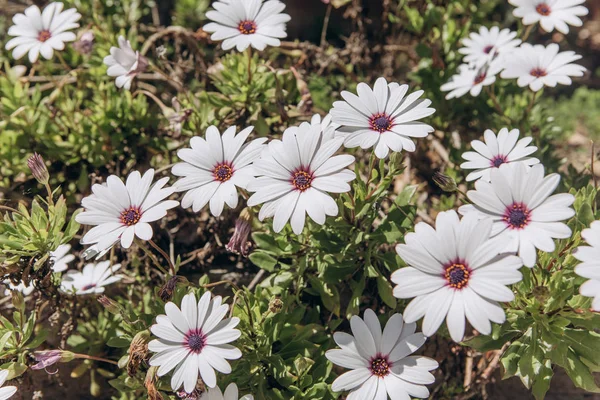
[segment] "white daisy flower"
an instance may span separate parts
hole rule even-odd
[[[93,194],[83,199],[82,204],[86,210],[76,216],[76,221],[84,225],[97,225],[87,232],[81,240],[81,244],[93,244],[84,254],[86,258],[103,255],[119,241],[123,248],[129,248],[133,242],[134,235],[143,240],[151,240],[153,231],[149,223],[163,218],[169,209],[176,207],[179,203],[174,200],[164,200],[175,192],[175,188],[163,188],[170,178],[162,178],[152,185],[154,170],[150,169],[142,177],[138,171],[132,172],[128,177],[125,185],[116,175],[109,176],[105,184],[96,184],[92,186]]]
[[[473,68],[465,64],[458,66],[458,74],[451,77],[449,81],[440,87],[441,91],[449,91],[445,99],[459,98],[468,93],[474,97],[478,96],[481,92],[484,86],[492,85],[496,80],[496,76],[502,69],[502,64],[498,61],[494,61],[484,65],[480,68]]]
[[[346,91],[342,91],[341,95],[345,101],[336,101],[331,112],[333,122],[340,125],[338,131],[340,135],[345,138],[344,145],[349,148],[360,147],[364,149],[375,147],[375,155],[379,158],[386,158],[390,150],[397,152],[404,150],[411,152],[415,151],[416,147],[410,137],[419,138],[425,137],[434,130],[431,126],[417,121],[434,113],[435,109],[429,107],[431,101],[427,99],[419,99],[425,91],[420,90],[406,96],[409,86],[392,83],[388,84],[385,78],[378,78],[373,89],[364,83],[359,83],[357,87],[358,96]]]
[[[240,350],[228,344],[240,337],[241,332],[235,328],[240,320],[236,317],[223,319],[229,310],[229,305],[221,304],[222,300],[221,296],[216,296],[211,301],[211,292],[206,292],[198,302],[193,293],[187,294],[182,300],[181,309],[171,302],[165,305],[165,315],[157,315],[156,322],[151,328],[151,332],[159,338],[151,341],[148,345],[149,350],[156,353],[149,361],[151,366],[159,366],[157,376],[163,376],[174,369],[171,381],[172,390],[176,390],[183,385],[185,392],[190,393],[195,389],[199,375],[208,388],[214,388],[216,384],[216,377],[215,370],[225,374],[231,373],[231,367],[226,360],[237,360],[243,355]]]
[[[72,262],[76,257],[69,253],[72,247],[68,244],[64,244],[58,246],[56,250],[50,253],[50,258],[53,262],[53,266],[52,268],[53,272],[62,272],[68,270],[68,263]]]
[[[524,25],[531,25],[539,22],[542,28],[547,32],[551,32],[555,29],[564,34],[569,32],[569,25],[579,27],[583,25],[582,21],[579,17],[584,16],[588,14],[588,9],[582,5],[586,0],[509,0],[510,4],[516,7],[512,14],[516,17],[521,18]]]
[[[206,140],[200,137],[193,137],[190,142],[192,147],[179,150],[177,154],[184,161],[177,164],[172,168],[172,173],[183,178],[177,181],[174,186],[177,191],[187,191],[183,198],[181,203],[184,208],[192,207],[194,213],[200,210],[209,202],[212,216],[220,216],[226,203],[232,209],[237,207],[239,195],[236,188],[246,189],[250,181],[254,180],[254,170],[252,164],[259,157],[267,138],[256,139],[246,144],[246,140],[254,128],[248,127],[236,135],[236,127],[230,127],[221,136],[216,126],[210,126],[206,132]]]
[[[512,254],[502,253],[510,239],[504,237],[491,239],[493,221],[489,219],[479,220],[477,215],[467,215],[460,220],[455,210],[438,213],[435,228],[423,222],[416,224],[414,233],[409,233],[405,238],[405,244],[396,245],[397,254],[410,266],[395,271],[392,275],[392,281],[397,284],[392,294],[398,298],[414,298],[405,309],[404,317],[407,322],[413,322],[423,317],[423,333],[427,336],[433,335],[445,319],[452,339],[457,342],[462,341],[465,333],[465,318],[482,334],[490,334],[492,329],[490,321],[501,324],[505,321],[505,314],[498,302],[508,302],[514,299],[514,293],[506,286],[520,281],[523,277],[519,271],[523,264],[520,258]]]
[[[8,386],[2,387],[6,381],[7,378],[9,374],[9,370],[0,370],[0,400],[6,400],[12,397],[17,391],[17,387],[13,386]]]
[[[341,349],[328,350],[325,355],[332,363],[351,370],[339,376],[332,384],[333,392],[351,391],[346,400],[377,400],[394,399],[426,398],[430,395],[428,390],[424,385],[433,383],[436,379],[429,371],[436,369],[439,365],[436,361],[427,357],[411,355],[423,345],[426,339],[422,333],[415,333],[416,323],[405,323],[401,314],[394,314],[388,321],[383,331],[374,311],[367,309],[364,314],[364,320],[357,316],[351,317],[350,324],[353,335],[341,332],[334,333],[334,340]]]
[[[20,59],[27,53],[31,63],[36,62],[40,54],[46,59],[51,59],[55,50],[64,50],[66,42],[73,42],[77,36],[69,30],[79,27],[78,20],[82,17],[74,8],[63,11],[63,3],[51,3],[41,12],[38,6],[33,5],[27,8],[23,13],[16,14],[13,18],[14,25],[9,28],[8,35],[15,37],[6,43],[6,50],[14,49],[12,54],[15,59]]]
[[[119,36],[118,41],[119,47],[110,47],[110,55],[106,56],[103,61],[108,67],[107,74],[111,77],[116,77],[115,83],[118,88],[122,88],[130,90],[133,79],[140,73],[146,70],[148,63],[147,59],[138,52],[132,49],[130,41],[125,39],[123,36]]]
[[[563,222],[576,214],[571,207],[575,199],[573,195],[567,193],[552,195],[559,183],[560,177],[557,173],[544,177],[544,167],[541,163],[528,168],[524,163],[512,163],[490,170],[490,182],[480,180],[475,183],[476,190],[471,190],[466,194],[473,204],[464,205],[459,208],[459,212],[464,215],[474,213],[481,218],[492,218],[493,222],[492,235],[511,239],[506,251],[517,252],[527,267],[534,267],[537,258],[536,249],[552,253],[555,249],[554,239],[563,239],[571,237],[571,229]]]
[[[61,291],[69,294],[74,293],[77,295],[98,294],[104,293],[106,286],[122,280],[123,275],[113,274],[120,269],[121,265],[117,264],[111,266],[110,261],[102,261],[104,262],[86,264],[82,271],[70,270],[65,273],[62,279],[61,286]]]
[[[580,286],[580,294],[584,296],[594,298],[592,305],[592,310],[600,313],[600,221],[596,221],[591,224],[590,228],[582,231],[581,236],[590,246],[580,246],[572,255],[581,262],[575,269],[577,275],[590,279]]]
[[[238,386],[234,383],[232,383],[227,386],[224,393],[221,391],[219,387],[209,388],[207,392],[203,394],[200,398],[200,400],[252,400],[255,398],[251,395],[246,395],[240,398],[239,397]]]
[[[31,283],[27,286],[26,287],[22,281],[18,285],[14,285],[11,281],[7,280],[3,282],[7,287],[4,292],[4,296],[11,296],[11,291],[14,290],[20,292],[23,296],[27,296],[31,294],[35,289],[32,283]]]
[[[335,130],[331,123],[331,118],[327,115],[322,122],[320,116],[314,115],[311,123],[305,122],[298,127],[291,127],[284,132],[282,140],[272,140],[264,150],[260,159],[254,162],[254,169],[258,177],[248,185],[248,190],[255,193],[248,199],[248,207],[264,203],[258,215],[261,221],[268,217],[274,217],[273,228],[275,232],[280,232],[289,219],[294,233],[300,234],[304,227],[306,214],[318,224],[323,225],[327,216],[337,216],[338,207],[335,201],[328,193],[344,193],[352,190],[348,183],[356,178],[355,173],[346,168],[355,161],[352,155],[334,155],[342,145],[344,138],[334,137]]]
[[[581,56],[572,51],[559,52],[559,46],[553,43],[545,47],[542,45],[533,45],[524,42],[518,49],[511,53],[511,57],[506,58],[504,62],[504,69],[499,76],[504,79],[518,79],[517,83],[519,87],[529,86],[532,91],[539,91],[544,86],[554,87],[558,84],[569,85],[572,83],[571,77],[579,77],[583,76],[586,69],[582,66],[571,62],[581,59]]]
[[[243,51],[250,46],[260,51],[264,50],[268,46],[279,47],[281,39],[286,37],[286,23],[292,18],[288,15],[281,12],[287,7],[283,2],[276,0],[229,0],[227,1],[217,1],[212,4],[215,10],[208,11],[205,16],[214,22],[209,23],[203,27],[204,31],[212,33],[211,40],[216,41],[223,40],[222,47],[225,51],[236,47],[239,52]]]
[[[500,30],[496,25],[489,29],[483,25],[478,31],[470,33],[469,38],[465,38],[462,42],[464,46],[457,51],[465,56],[464,62],[476,68],[479,68],[490,62],[500,55],[509,53],[517,47],[521,43],[521,39],[516,39],[517,33],[508,29]]]
[[[539,159],[527,157],[537,151],[537,147],[528,145],[532,142],[533,138],[527,137],[518,140],[520,133],[518,129],[509,130],[503,127],[496,136],[493,131],[488,129],[484,133],[484,142],[477,140],[471,141],[471,146],[475,151],[464,152],[461,157],[467,161],[461,164],[459,168],[466,169],[475,169],[466,178],[467,181],[472,181],[480,178],[486,181],[490,181],[490,170],[500,167],[500,165],[518,162],[522,162],[529,166],[539,163]]]

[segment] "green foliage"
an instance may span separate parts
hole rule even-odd
[[[48,261],[50,251],[54,251],[59,245],[67,243],[72,239],[79,229],[79,225],[75,220],[76,212],[69,216],[65,199],[61,196],[57,201],[49,204],[41,197],[33,200],[30,211],[23,204],[19,204],[19,209],[10,211],[3,214],[3,219],[0,223],[0,260],[3,264],[3,272],[11,272],[15,269],[21,268],[21,263],[27,264],[26,271],[35,272],[44,266]],[[42,205],[47,205],[45,210]]]
[[[574,205],[577,215],[568,223],[574,232],[574,238],[558,241],[555,252],[541,254],[537,265],[531,270],[524,268],[524,280],[514,286],[516,298],[507,308],[507,322],[501,326],[495,326],[491,336],[477,336],[464,343],[478,350],[485,351],[503,349],[501,360],[504,370],[503,379],[517,375],[526,387],[530,389],[537,400],[543,399],[550,386],[555,365],[563,368],[576,386],[591,392],[600,392],[600,387],[595,383],[593,372],[600,370],[600,359],[596,350],[600,344],[600,335],[594,331],[600,322],[600,314],[589,311],[591,304],[590,299],[579,295],[578,288],[583,279],[573,273],[577,262],[571,253],[581,242],[579,232],[600,216],[593,213],[597,206],[597,190],[590,186],[572,193],[577,197]]]

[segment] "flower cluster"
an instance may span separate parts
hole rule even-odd
[[[516,79],[519,87],[529,86],[532,91],[537,92],[545,86],[554,87],[558,84],[571,85],[571,77],[582,77],[586,69],[579,65],[572,63],[582,58],[572,51],[560,52],[559,45],[552,43],[547,46],[522,43],[517,37],[517,33],[506,29],[500,30],[496,25],[489,29],[483,25],[478,32],[471,33],[468,39],[463,40],[463,47],[458,52],[465,55],[463,64],[458,67],[458,74],[452,77],[449,82],[441,86],[441,91],[448,91],[447,99],[457,98],[469,93],[473,96],[479,96],[483,88],[494,83],[498,74],[503,79]],[[551,33],[555,28],[562,33],[569,33],[568,25],[581,26],[582,22],[579,17],[588,14],[587,8],[580,6],[585,0],[566,1],[526,0],[510,0],[509,2],[517,7],[513,12],[514,16],[522,19],[525,26],[539,22],[544,30]]]
[[[75,258],[64,243],[48,255],[59,295],[71,300],[105,293],[110,284],[134,282],[127,259],[113,265],[117,244],[124,250],[141,248],[149,255],[146,243],[163,254],[171,269],[160,276],[167,282],[158,292],[165,302],[163,314],[145,320],[136,344],[149,356],[136,358],[148,361],[147,388],[168,374],[172,391],[184,398],[211,400],[238,400],[239,390],[233,382],[222,392],[217,374],[231,374],[232,365],[250,346],[232,346],[241,337],[240,318],[233,316],[241,289],[229,305],[202,284],[177,291],[179,262],[153,242],[155,223],[184,208],[198,214],[207,208],[213,220],[241,208],[234,234],[226,249],[247,257],[254,212],[260,222],[272,217],[272,232],[300,235],[313,223],[322,226],[340,216],[347,192],[358,191],[359,171],[349,169],[358,153],[346,149],[367,149],[373,165],[378,158],[383,171],[391,152],[416,152],[418,139],[425,139],[436,129],[422,120],[437,112],[421,90],[411,91],[408,85],[379,78],[372,85],[358,83],[355,94],[344,90],[325,116],[316,114],[282,130],[281,137],[257,137],[254,127],[212,126],[176,148],[179,161],[161,170],[128,170],[128,176],[109,175],[103,183],[94,184],[81,202],[83,210],[73,218],[87,228],[79,242],[87,247],[82,257],[99,260],[110,252],[109,260],[79,264],[79,269],[68,269]],[[495,132],[488,128],[462,155],[467,184],[473,184],[460,208],[437,213],[434,226],[422,221],[394,248],[403,265],[388,277],[378,275],[389,290],[389,298],[411,299],[402,314],[367,308],[363,316],[348,316],[351,333],[335,332],[332,338],[339,348],[326,350],[325,357],[334,364],[350,370],[337,377],[330,387],[335,392],[348,392],[348,400],[371,400],[427,398],[438,361],[413,354],[445,323],[451,339],[461,343],[470,333],[468,323],[481,335],[490,335],[494,325],[507,322],[504,304],[515,300],[514,286],[539,263],[540,252],[554,253],[557,239],[568,239],[574,235],[567,223],[574,215],[575,196],[557,192],[561,175],[550,173],[535,155],[534,139],[508,127]],[[448,99],[480,94],[485,88],[495,100],[492,87],[498,78],[517,80],[515,85],[537,92],[545,86],[568,85],[586,69],[574,63],[582,57],[570,51],[561,52],[558,44],[532,45],[517,37],[517,33],[494,26],[471,33],[459,51],[465,58],[456,75],[440,87]],[[263,51],[269,46],[281,46],[290,18],[280,0],[222,0],[213,2],[204,31],[225,50],[248,51],[251,68],[252,49]],[[42,11],[34,5],[14,17],[7,46],[16,60],[27,54],[33,64],[41,55],[47,59],[77,37],[72,31],[81,17],[75,9],[63,11],[63,3],[51,3]],[[568,24],[578,27],[587,11],[580,1],[508,0],[525,26],[539,22],[545,31],[569,32]],[[122,35],[102,60],[118,88],[129,90],[145,71],[156,67]],[[600,221],[595,222],[580,235],[590,246],[581,246],[573,254],[580,263],[574,273],[589,280],[580,286],[580,295],[591,298],[592,310],[600,310]],[[41,157],[33,157],[30,166],[38,182],[48,185],[49,173]],[[22,282],[4,281],[8,288],[29,297],[36,288]],[[38,355],[38,369],[59,361],[61,352]],[[100,295],[99,301],[113,314],[127,320],[119,305]],[[0,400],[14,395],[16,387],[0,388]],[[94,38],[86,34],[78,47],[83,54]],[[458,184],[450,179],[440,186],[459,192]],[[9,375],[1,370],[0,387]],[[170,174],[178,178],[170,187]],[[417,321],[422,320],[421,332],[417,332]],[[239,400],[254,400],[250,394]]]

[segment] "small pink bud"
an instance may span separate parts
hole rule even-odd
[[[40,183],[45,185],[48,184],[49,179],[49,175],[48,170],[42,157],[39,154],[35,153],[28,159],[27,163],[35,179]]]

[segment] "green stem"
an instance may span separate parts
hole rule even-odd
[[[163,250],[155,243],[151,240],[149,240],[149,244],[161,254],[167,261],[168,262],[171,275],[174,276],[176,275],[175,267],[172,261],[166,252]]]
[[[247,50],[248,60],[248,84],[250,85],[252,81],[252,48],[249,46]]]
[[[82,359],[86,359],[90,360],[99,361],[112,364],[114,365],[118,365],[118,362],[100,357],[92,356],[84,354],[80,354],[76,353],[75,356],[75,358]]]

